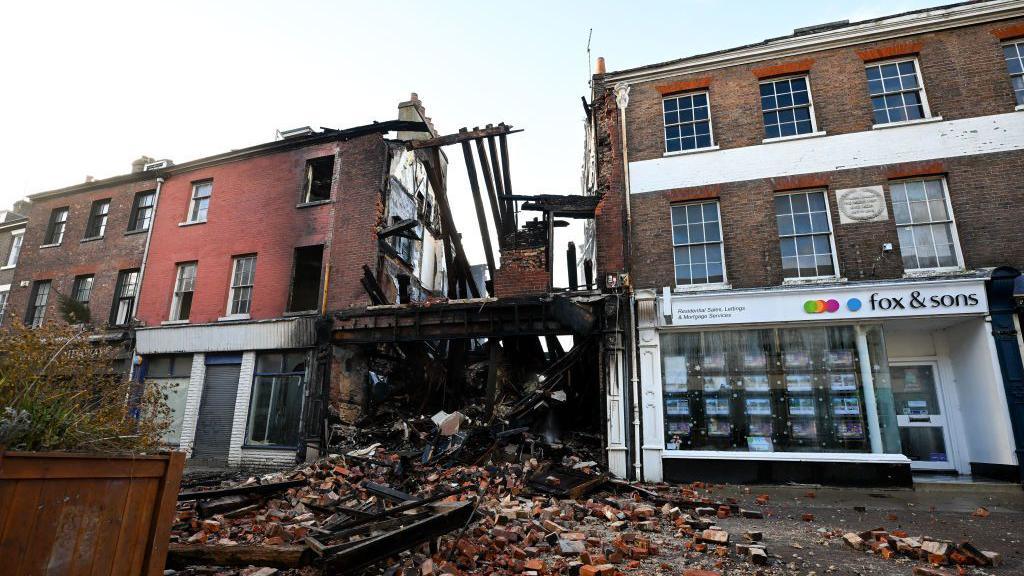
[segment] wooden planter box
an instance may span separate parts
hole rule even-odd
[[[86,454],[22,452],[0,452],[0,573],[30,575],[39,574],[162,575],[185,457],[180,451],[154,456],[120,457]]]

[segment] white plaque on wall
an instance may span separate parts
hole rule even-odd
[[[888,220],[888,215],[883,186],[864,187],[836,190],[836,197],[840,215],[840,224],[867,222],[884,221]]]

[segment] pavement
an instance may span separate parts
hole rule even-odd
[[[783,574],[819,576],[911,575],[914,565],[924,565],[920,561],[899,557],[885,559],[870,552],[854,550],[837,537],[823,537],[827,531],[861,532],[877,528],[907,531],[911,537],[921,535],[957,542],[969,541],[980,549],[998,552],[1004,557],[1002,566],[988,568],[966,567],[963,574],[1024,575],[1024,489],[1014,484],[969,484],[958,486],[954,483],[919,483],[915,489],[866,489],[807,486],[714,486],[711,496],[723,499],[734,497],[743,506],[757,495],[768,495],[768,504],[760,507],[767,517],[761,520],[732,516],[716,521],[722,528],[734,535],[733,541],[742,541],[741,534],[749,530],[761,530],[769,554],[780,560],[762,569],[742,562],[727,562],[721,565],[709,565],[698,556],[686,557],[685,549],[672,550],[674,545],[669,540],[660,560],[672,559],[673,570],[663,570],[665,574],[681,574],[688,568],[700,567],[714,570],[725,576],[736,574]],[[989,515],[982,517],[973,514],[980,507],[984,507]],[[957,574],[957,567],[945,567],[950,573]],[[813,521],[804,521],[805,514],[813,514]]]

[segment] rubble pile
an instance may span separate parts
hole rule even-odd
[[[775,515],[769,497],[744,488],[727,497],[727,487],[699,482],[681,486],[632,484],[608,478],[584,443],[553,444],[523,428],[484,427],[458,412],[381,424],[370,437],[365,430],[344,430],[346,441],[379,440],[360,450],[336,445],[337,453],[287,471],[251,477],[218,475],[187,487],[180,495],[167,565],[182,575],[360,574],[414,576],[497,574],[612,576],[631,574],[682,574],[686,576],[783,575],[798,569],[786,547],[804,548],[793,541],[786,546],[771,542]],[[985,568],[1000,565],[1000,555],[970,545],[878,528],[859,533],[818,527],[818,544],[847,546],[884,558],[919,563],[913,568],[918,576],[945,576],[944,566]],[[816,515],[804,512],[791,517],[810,524]]]
[[[825,535],[831,537],[841,537],[844,542],[854,549],[868,551],[887,559],[899,556],[926,562],[928,566],[915,566],[915,573],[924,576],[938,576],[949,572],[935,568],[948,565],[988,567],[999,566],[1002,562],[1002,556],[996,552],[980,550],[971,543],[966,541],[956,544],[952,541],[923,536],[910,536],[906,531],[900,530],[887,531],[884,526],[859,533],[849,532],[831,532]]]

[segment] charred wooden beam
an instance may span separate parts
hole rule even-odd
[[[466,167],[468,173],[470,185],[475,207],[487,264],[491,279],[496,278],[496,266],[493,252],[480,189],[477,177],[477,173],[471,147],[468,140],[463,140],[462,145]]]
[[[503,136],[514,133],[520,132],[523,130],[513,130],[512,126],[501,123],[496,126],[470,131],[461,130],[457,133],[424,140],[414,140],[406,143],[407,149],[414,150],[428,148],[433,148],[466,142],[482,138],[494,136]]]
[[[566,257],[566,262],[568,277],[569,288],[574,291],[578,289],[578,282],[577,259],[576,247],[574,242],[569,242],[567,246]]]
[[[383,239],[395,235],[402,236],[414,240],[421,240],[420,236],[414,233],[410,233],[418,224],[417,220],[413,219],[406,219],[382,229],[378,233],[378,238]]]
[[[306,480],[291,480],[281,482],[262,484],[253,484],[246,486],[240,486],[222,489],[189,491],[178,493],[177,501],[200,500],[204,500],[218,498],[226,496],[252,494],[260,494],[264,495],[286,490],[289,488],[301,486],[308,484]]]
[[[308,565],[312,559],[312,554],[306,546],[298,545],[271,546],[259,545],[238,545],[234,546],[198,545],[170,543],[167,556],[167,566],[174,568],[183,568],[197,565],[226,566],[262,566],[278,568],[296,568]]]
[[[495,187],[496,199],[501,213],[502,225],[499,229],[499,237],[504,237],[504,235],[514,231],[514,218],[511,203],[501,199],[504,194],[504,183],[503,172],[501,166],[501,160],[498,154],[496,141],[494,137],[488,137],[487,142]]]
[[[372,303],[379,305],[388,303],[386,297],[372,272],[368,266],[364,264],[363,269],[363,275],[360,281],[370,298]],[[378,242],[383,246],[393,251],[390,246],[385,242]]]
[[[503,239],[504,235],[501,233],[503,229],[503,220],[499,207],[495,184],[495,176],[488,158],[482,138],[475,141],[477,152],[480,160],[481,170],[488,195],[488,201],[490,205],[492,216],[492,220],[496,229],[499,247],[503,247],[504,243]]]
[[[433,304],[428,308],[413,305],[405,306],[384,306],[336,311],[332,341],[338,344],[364,344],[426,341],[439,339],[456,340],[479,338],[507,338],[519,336],[542,336],[548,334],[588,334],[594,329],[595,316],[588,306],[573,303],[562,297],[557,297],[548,302],[529,298],[492,301],[471,301]]]
[[[510,177],[509,158],[506,135],[502,133],[499,137],[499,143],[501,158],[501,163],[503,183],[503,190],[506,195],[513,195]],[[508,209],[512,218],[512,225],[509,231],[513,232],[518,229],[518,217],[514,206],[509,202]]]

